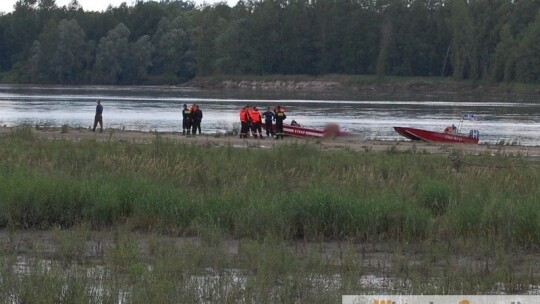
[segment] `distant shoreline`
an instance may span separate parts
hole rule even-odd
[[[465,80],[457,81],[451,78],[439,77],[390,77],[378,78],[374,76],[334,75],[319,76],[293,75],[245,76],[223,76],[198,77],[180,86],[208,89],[278,91],[313,92],[344,92],[359,95],[366,99],[389,100],[429,100],[452,101],[478,101],[482,102],[505,101],[540,101],[540,85],[513,83],[501,83],[470,81]]]
[[[113,88],[122,87],[188,88],[195,89],[224,90],[230,92],[248,92],[252,94],[258,92],[293,92],[302,94],[319,93],[352,96],[366,100],[379,100],[390,101],[394,100],[415,101],[487,102],[540,102],[540,84],[508,83],[498,83],[486,81],[455,80],[449,77],[400,77],[390,76],[379,78],[375,76],[357,75],[323,75],[319,76],[299,75],[268,75],[264,76],[242,75],[221,75],[215,76],[197,77],[187,82],[174,84],[143,83],[136,85],[113,85],[79,84],[62,85],[46,84],[28,84],[0,83],[5,86],[13,85],[45,87],[109,87]]]

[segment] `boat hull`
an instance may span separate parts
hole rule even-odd
[[[420,129],[404,127],[394,127],[395,131],[401,135],[409,139],[414,140],[421,140],[431,142],[457,143],[465,143],[478,144],[479,140],[478,138],[469,137],[465,135],[459,134],[452,134],[440,132],[436,132]]]
[[[294,126],[286,124],[283,125],[283,131],[284,135],[305,138],[324,138],[341,136],[347,133],[340,131],[339,126],[331,124],[332,125],[328,125],[322,130],[315,129],[298,126]],[[277,125],[273,124],[271,128],[275,131]]]
[[[307,128],[295,126],[287,125],[283,124],[283,131],[284,135],[299,137],[324,137],[324,132],[321,130],[319,130]]]

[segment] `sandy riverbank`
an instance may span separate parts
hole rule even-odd
[[[199,144],[209,146],[218,146],[231,145],[236,147],[257,148],[271,148],[277,145],[296,143],[315,145],[323,149],[349,149],[353,151],[362,151],[385,152],[389,151],[398,152],[412,151],[416,152],[445,155],[457,150],[467,154],[478,155],[502,155],[515,156],[520,155],[530,159],[540,160],[540,146],[500,145],[494,145],[482,144],[478,145],[464,144],[450,144],[406,141],[382,141],[366,140],[360,135],[354,135],[332,139],[310,139],[287,137],[283,140],[276,140],[272,138],[256,139],[252,138],[246,139],[241,139],[236,136],[219,134],[205,134],[187,137],[179,133],[163,132],[148,132],[111,129],[105,129],[103,133],[96,132],[86,129],[76,129],[62,130],[58,128],[33,129],[32,132],[36,137],[44,139],[60,139],[73,140],[124,141],[140,143],[152,142],[158,137],[175,142]],[[6,127],[0,127],[0,136],[6,136],[12,132],[14,128]]]

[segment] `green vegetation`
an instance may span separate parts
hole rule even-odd
[[[500,246],[475,248],[481,255],[460,254],[455,252],[455,247],[442,244],[426,244],[411,250],[398,243],[382,244],[388,252],[365,251],[366,247],[349,242],[338,243],[292,244],[271,239],[252,240],[244,239],[232,245],[228,241],[206,242],[216,231],[209,229],[201,234],[202,242],[187,240],[177,243],[172,239],[152,234],[142,241],[137,235],[120,228],[106,233],[89,231],[84,225],[71,230],[53,230],[53,239],[46,243],[38,238],[24,242],[25,236],[16,232],[9,233],[9,240],[0,251],[0,300],[5,303],[17,298],[20,302],[61,303],[118,303],[119,299],[124,303],[230,303],[246,302],[267,303],[337,303],[343,294],[468,294],[502,292],[519,294],[528,292],[539,284],[537,260],[525,260],[512,254]],[[43,249],[48,247],[57,248],[52,254]],[[24,243],[29,249],[23,252],[20,243]]]
[[[539,84],[540,78],[540,52],[537,47],[540,43],[540,4],[536,1],[499,0],[495,1],[420,0],[406,1],[293,1],[271,0],[241,1],[233,7],[221,3],[196,7],[192,2],[179,0],[137,1],[129,6],[125,3],[102,12],[85,12],[75,0],[66,6],[58,7],[54,0],[18,0],[12,13],[0,14],[0,81],[14,83],[95,84],[175,84],[203,76],[240,75],[245,77],[267,75],[370,75],[381,79],[388,76],[429,77],[451,77],[460,80]]]
[[[500,292],[525,293],[539,285],[537,252],[540,241],[539,167],[525,159],[500,156],[476,156],[472,160],[455,151],[450,158],[411,151],[403,153],[390,149],[384,153],[320,150],[314,143],[281,145],[270,150],[256,150],[169,142],[158,135],[152,143],[46,140],[35,138],[30,127],[19,127],[0,140],[0,222],[4,235],[0,252],[0,301],[59,303],[87,302],[114,303],[121,297],[125,302],[186,303],[204,302],[235,303],[241,301],[264,303],[288,302],[321,303],[337,302],[342,294],[380,293],[465,294]],[[24,241],[22,235],[34,229],[46,229],[54,236],[50,243],[36,238]]]
[[[369,241],[382,240],[413,241],[440,240],[441,236],[448,240],[472,239],[503,240],[508,244],[530,247],[540,243],[540,209],[538,205],[540,170],[534,166],[527,167],[525,160],[500,157],[478,157],[477,162],[496,163],[498,167],[460,165],[457,172],[452,161],[445,157],[411,152],[405,154],[390,150],[386,153],[339,151],[321,151],[314,145],[295,144],[280,146],[268,151],[256,151],[231,147],[208,147],[168,142],[158,135],[152,144],[137,144],[125,142],[65,141],[46,141],[35,139],[29,126],[15,129],[9,137],[2,139],[0,150],[0,227],[47,229],[54,227],[68,228],[85,223],[97,230],[125,224],[135,230],[181,235],[192,235],[210,227],[237,238],[273,238],[284,240],[360,239]]]

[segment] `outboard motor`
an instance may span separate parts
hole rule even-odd
[[[472,129],[471,131],[470,129],[469,136],[467,137],[475,139],[479,139],[479,131],[475,129]]]

